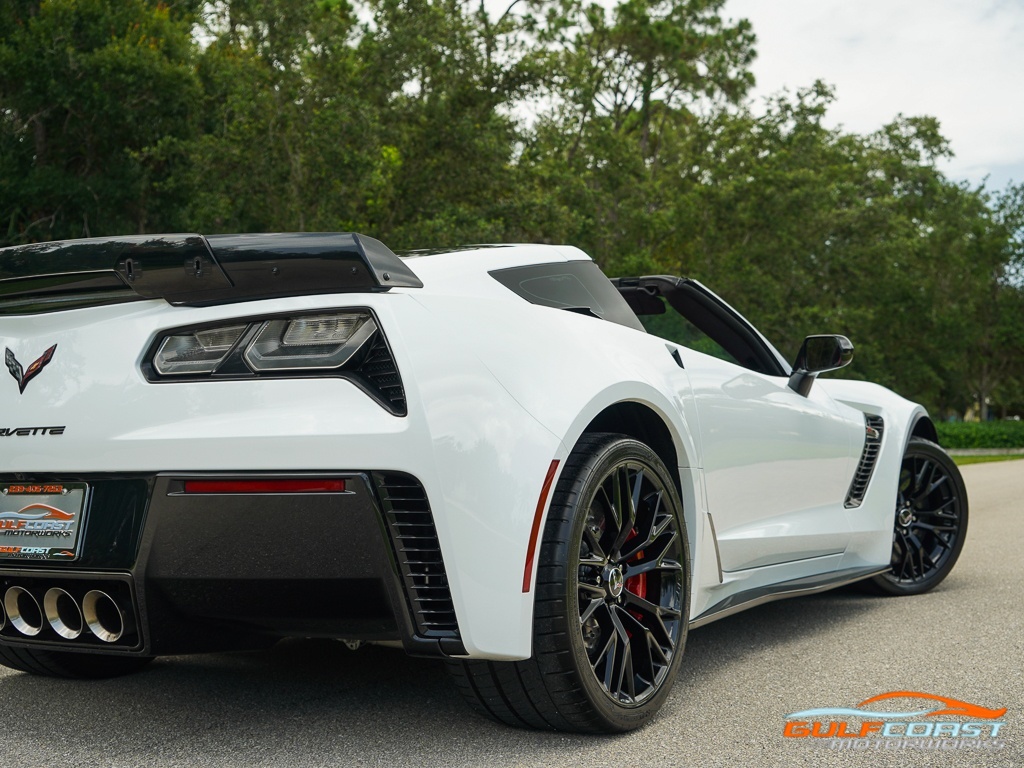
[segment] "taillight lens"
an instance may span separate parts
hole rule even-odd
[[[224,375],[268,374],[309,371],[333,371],[344,366],[378,330],[372,314],[366,310],[276,318],[258,318],[242,323],[236,322],[218,327],[173,332],[160,341],[151,360],[153,370],[160,376],[204,376],[216,373]]]
[[[245,363],[255,372],[289,369],[335,369],[345,364],[376,330],[376,325],[368,314],[337,314],[287,319],[279,319],[265,322],[253,340],[247,347],[244,354]]]
[[[233,325],[227,327],[204,330],[167,337],[160,345],[153,359],[153,365],[156,371],[162,375],[200,374],[212,372],[226,357],[248,327],[247,325]]]

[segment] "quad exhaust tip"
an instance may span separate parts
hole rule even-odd
[[[63,638],[71,640],[78,638],[82,633],[84,626],[83,613],[74,599],[69,593],[62,589],[54,587],[47,590],[44,596],[43,607],[46,618],[53,630]]]
[[[24,588],[17,586],[12,586],[7,589],[4,595],[3,608],[12,625],[18,631],[22,634],[31,637],[38,635],[43,627],[43,613],[37,600]]]
[[[103,643],[115,643],[135,629],[134,621],[109,594],[100,590],[89,590],[79,603],[68,591],[54,586],[45,591],[41,607],[37,598],[23,586],[11,586],[4,592],[0,607],[0,630],[5,629],[9,623],[21,635],[32,637],[39,635],[47,624],[58,635],[67,640],[75,640],[83,635],[87,630]]]
[[[124,635],[127,627],[126,617],[117,604],[107,593],[97,590],[91,590],[85,594],[82,603],[82,616],[90,631],[103,642],[114,643]]]

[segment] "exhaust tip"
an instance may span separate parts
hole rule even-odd
[[[120,639],[124,634],[126,626],[125,616],[115,601],[107,593],[97,590],[90,590],[84,597],[82,603],[82,616],[90,631],[99,639],[104,642],[113,643]]]
[[[30,637],[38,635],[43,627],[43,613],[36,598],[24,588],[17,586],[12,586],[7,589],[4,596],[3,607],[12,625],[18,631],[22,634]]]
[[[84,627],[83,615],[76,602],[70,594],[62,589],[54,587],[47,590],[44,596],[43,607],[47,621],[56,633],[66,639],[73,640],[80,636]]]

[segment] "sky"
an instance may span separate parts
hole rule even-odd
[[[950,141],[955,158],[939,165],[949,178],[994,190],[1004,189],[1008,182],[1024,183],[1024,0],[726,0],[723,16],[750,19],[757,38],[757,57],[752,68],[758,83],[752,95],[756,104],[784,89],[794,92],[820,79],[834,87],[836,97],[825,124],[858,133],[871,133],[901,113],[908,116],[929,115],[939,119],[943,135]]]

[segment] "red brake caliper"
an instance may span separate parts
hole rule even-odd
[[[624,589],[645,600],[647,596],[647,572],[627,578],[624,582]],[[641,623],[643,618],[641,612],[634,610],[628,612]],[[641,549],[632,560],[635,562],[642,561],[644,553]],[[631,532],[631,536],[639,535],[635,527]]]

